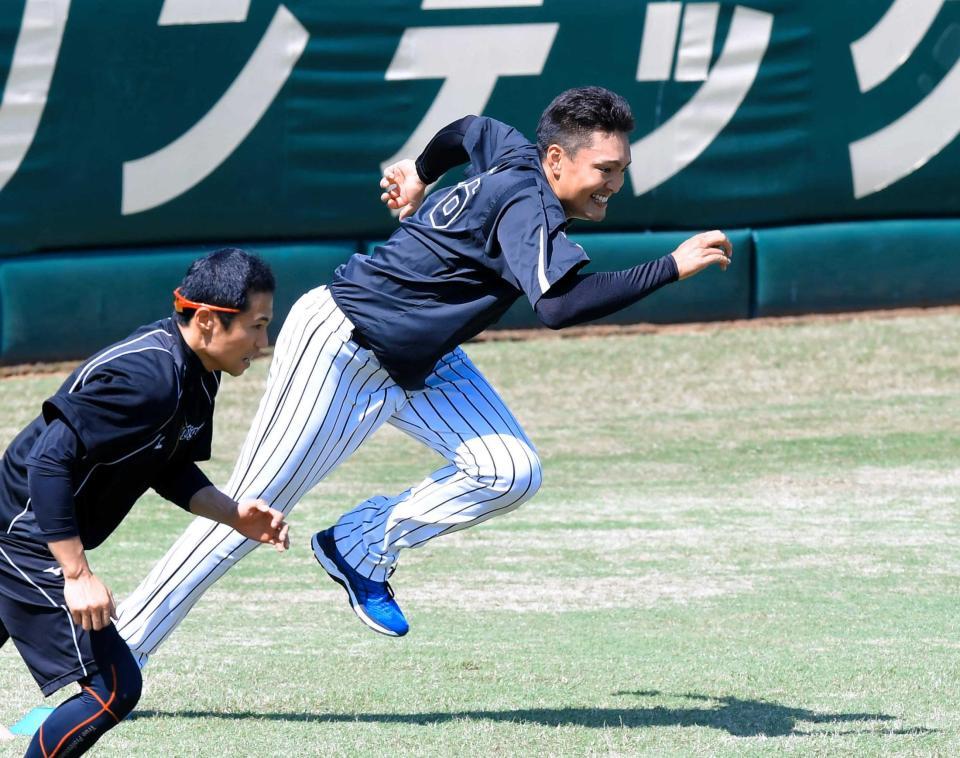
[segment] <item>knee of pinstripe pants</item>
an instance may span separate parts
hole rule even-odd
[[[473,438],[456,458],[461,465],[452,464],[437,470],[416,486],[394,497],[377,496],[366,501],[342,516],[333,529],[339,551],[351,565],[364,575],[377,581],[384,581],[395,566],[401,550],[418,547],[441,535],[466,528],[514,510],[533,496],[542,484],[542,465],[536,452],[526,440],[511,435],[499,435],[495,437]],[[472,455],[469,450],[473,444],[483,450]]]

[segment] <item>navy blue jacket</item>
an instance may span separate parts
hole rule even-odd
[[[553,284],[590,261],[584,250],[566,238],[566,214],[542,171],[536,147],[515,129],[492,119],[477,116],[468,127],[462,144],[472,165],[467,180],[430,194],[415,214],[401,223],[399,229],[370,256],[354,255],[336,271],[329,291],[391,376],[405,389],[418,389],[441,356],[497,321],[523,293],[534,307]]]

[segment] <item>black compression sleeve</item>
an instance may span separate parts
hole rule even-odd
[[[32,506],[41,532],[48,541],[56,541],[80,535],[76,522],[71,469],[79,455],[80,443],[72,429],[61,420],[54,420],[38,439],[28,458],[28,488]]]
[[[418,175],[425,184],[430,184],[436,181],[449,169],[469,161],[469,156],[463,144],[467,130],[477,116],[469,115],[442,128],[431,140],[415,162]]]
[[[535,307],[538,318],[549,328],[558,329],[603,317],[633,304],[666,284],[677,280],[678,272],[674,258],[670,254],[626,270],[585,274],[571,273],[561,279],[539,299]]]
[[[210,481],[194,462],[184,462],[169,467],[162,472],[152,484],[153,489],[164,498],[171,502],[188,511],[191,498],[201,489],[211,485]]]

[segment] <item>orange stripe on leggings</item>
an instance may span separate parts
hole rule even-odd
[[[104,712],[109,712],[109,706],[116,697],[117,683],[117,676],[115,666],[111,665],[111,669],[113,678],[113,690],[107,703],[105,705],[98,697],[97,700],[101,703],[102,707],[100,711],[79,724],[64,736],[53,751],[49,756],[45,753],[46,758],[54,758],[65,742],[70,737],[77,731],[97,718]]]
[[[117,723],[121,720],[111,711],[108,706],[91,687],[83,687],[83,689],[89,693],[96,701],[100,703],[104,710],[112,716]]]

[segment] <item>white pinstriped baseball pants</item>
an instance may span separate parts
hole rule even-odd
[[[263,397],[225,491],[236,499],[261,498],[285,513],[386,421],[438,452],[448,463],[399,496],[374,496],[343,515],[333,528],[338,547],[348,562],[365,575],[380,582],[386,579],[402,549],[417,547],[439,535],[465,528],[518,507],[539,489],[542,474],[538,456],[516,419],[479,371],[459,347],[441,359],[422,391],[408,392],[396,385],[371,352],[351,340],[353,327],[323,286],[304,295],[292,308],[278,338]],[[138,656],[150,655],[166,639],[208,587],[258,544],[226,526],[198,517],[119,609],[118,630]]]

